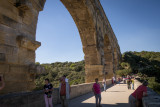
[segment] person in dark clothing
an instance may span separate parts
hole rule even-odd
[[[49,79],[45,79],[44,92],[45,94],[44,95],[46,107],[53,107],[52,99],[52,95],[53,87],[51,83],[49,83]]]

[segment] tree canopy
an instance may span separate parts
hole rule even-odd
[[[85,72],[84,65],[85,65],[84,61],[81,61],[77,62],[57,62],[49,64],[40,64],[45,68],[45,72],[44,74],[40,74],[36,76],[36,81],[35,79],[36,86],[36,90],[43,89],[44,81],[45,78],[48,78],[52,84],[53,84],[54,88],[58,87],[59,82],[59,78],[63,76],[64,75],[66,75],[69,80],[70,85],[74,85],[82,83],[86,82],[85,81]],[[37,64],[39,64],[38,62]]]

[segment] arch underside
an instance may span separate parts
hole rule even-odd
[[[36,74],[37,70],[34,65],[35,61],[35,52],[37,48],[42,44],[37,41],[35,36],[39,12],[42,11],[46,0],[0,0],[0,73],[7,77],[5,80],[7,89],[4,89],[1,93],[15,92],[20,91],[28,91],[34,89],[34,77]],[[114,75],[121,57],[120,49],[116,38],[110,24],[100,3],[99,0],[60,0],[65,6],[71,15],[75,22],[77,26],[81,39],[83,47],[83,51],[85,56],[85,62],[86,82],[93,82],[95,78],[99,78],[101,80],[105,77],[110,78]],[[20,83],[19,87],[13,85],[16,83]],[[18,81],[22,79],[24,81]]]
[[[102,79],[104,76],[108,78],[111,78],[117,69],[118,67],[118,58],[117,54],[120,54],[120,51],[117,46],[117,40],[114,34],[107,18],[99,1],[100,0],[94,0],[96,1],[90,0],[61,0],[61,1],[65,6],[71,15],[75,22],[79,31],[83,47],[83,51],[85,55],[86,81],[87,82],[95,81],[94,80],[94,78],[98,78]]]

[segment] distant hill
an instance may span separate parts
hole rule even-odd
[[[35,82],[36,84],[36,90],[43,89],[44,81],[45,78],[51,79],[50,80],[54,87],[58,87],[59,83],[59,78],[63,76],[64,75],[66,75],[69,80],[70,85],[74,85],[82,83],[86,82],[85,81],[85,70],[84,65],[85,67],[84,59],[83,61],[75,62],[57,62],[49,64],[41,64],[42,67],[43,65],[46,71],[46,73],[44,74],[37,75],[36,78]]]

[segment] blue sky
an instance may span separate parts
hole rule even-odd
[[[126,51],[156,51],[160,52],[160,0],[100,0],[101,3],[113,29],[116,36],[118,40],[122,53]],[[37,49],[36,54],[36,61],[42,63],[60,62],[71,61],[76,62],[84,59],[84,54],[82,50],[82,45],[79,34],[78,30],[71,16],[60,0],[47,0],[43,11],[39,15],[38,23],[37,27],[36,40],[41,42],[41,47]]]

